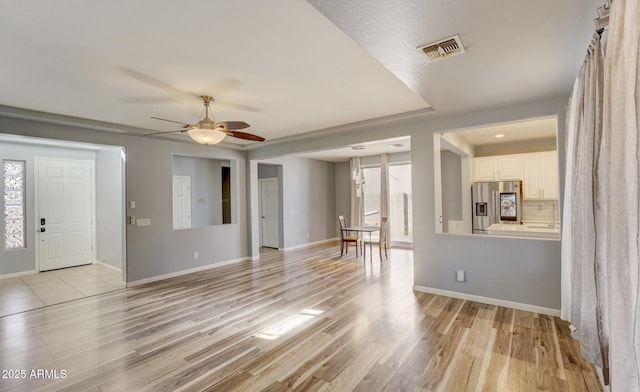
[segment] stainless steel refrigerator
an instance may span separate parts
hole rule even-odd
[[[520,224],[522,211],[522,181],[509,181],[507,182],[477,182],[472,184],[472,229],[474,234],[488,234],[488,227],[493,224],[502,223]]]

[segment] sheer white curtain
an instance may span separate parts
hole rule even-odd
[[[604,62],[599,34],[595,34],[588,51],[587,56],[581,69],[568,107],[567,128],[571,139],[567,141],[568,170],[570,175],[566,177],[568,191],[565,195],[565,206],[570,210],[567,214],[563,236],[566,241],[562,243],[565,255],[570,254],[571,288],[571,308],[570,321],[577,330],[573,333],[582,345],[582,356],[606,370],[607,366],[607,348],[606,319],[607,299],[606,262],[601,256],[598,245],[603,244],[601,216],[598,211],[599,199],[600,179],[595,171],[601,146],[603,95]]]
[[[358,226],[362,224],[363,218],[362,210],[363,206],[362,199],[362,193],[363,180],[361,168],[361,158],[356,157],[350,159],[352,177],[351,182],[351,190],[350,194],[351,198],[351,209],[349,225],[354,226]]]
[[[577,329],[573,335],[580,341],[583,356],[601,367],[614,392],[640,392],[640,185],[640,76],[640,3],[636,0],[614,0],[611,5],[606,58],[602,58],[599,36],[595,36],[573,92],[567,111],[567,163],[562,251],[565,279],[569,257],[570,262],[571,304],[570,320]],[[563,317],[568,315],[563,308]]]
[[[583,80],[584,78],[579,76],[575,81],[572,92],[566,111],[567,111],[565,129],[565,144],[566,148],[565,155],[567,164],[565,170],[564,207],[562,213],[562,220],[563,224],[561,236],[561,279],[562,283],[561,304],[561,318],[565,320],[571,320],[572,297],[571,294],[572,255],[571,251],[572,245],[572,237],[573,231],[571,230],[572,214],[571,204],[573,188],[572,184],[574,161],[575,139],[579,129],[580,122],[578,121],[580,104],[583,100],[581,95]],[[580,75],[584,72],[581,68]]]
[[[640,195],[639,188],[640,174],[639,129],[640,113],[640,4],[637,0],[614,0],[611,5],[605,71],[605,92],[603,138],[602,161],[602,179],[606,180],[603,192],[607,208],[605,218],[609,280],[610,352],[611,391],[640,392],[640,281],[639,251]]]
[[[390,204],[389,181],[389,154],[381,154],[380,187],[380,217],[386,217],[389,219],[387,227],[390,227]],[[390,239],[389,230],[387,230],[386,245],[390,248]]]

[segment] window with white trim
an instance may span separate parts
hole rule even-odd
[[[4,218],[4,248],[8,250],[15,249],[25,248],[25,161],[3,160],[3,196]]]

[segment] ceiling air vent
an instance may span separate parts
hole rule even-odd
[[[417,48],[426,56],[428,62],[432,62],[464,53],[465,53],[465,49],[459,36],[457,35],[432,43]]]

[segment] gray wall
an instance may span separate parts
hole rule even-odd
[[[461,157],[453,152],[443,150],[441,153],[441,178],[442,200],[443,232],[448,232],[448,220],[462,220],[462,187],[461,164]]]
[[[34,157],[67,158],[95,161],[96,154],[94,150],[69,149],[56,147],[40,146],[0,142],[0,159],[22,160],[26,162],[25,169],[26,196],[25,200],[26,236],[26,248],[7,251],[4,251],[4,209],[0,215],[2,219],[0,225],[0,267],[0,275],[31,271],[35,269],[36,225],[38,217],[35,217],[35,207],[34,188],[35,184]],[[0,206],[3,200],[0,199]]]
[[[407,151],[403,152],[393,153],[389,154],[389,164],[411,162],[411,151]],[[377,155],[363,156],[361,164],[364,166],[380,166],[380,156],[378,153]]]
[[[411,135],[413,217],[414,227],[414,282],[417,287],[445,290],[556,309],[560,309],[560,241],[507,238],[493,238],[468,235],[435,234],[434,157],[433,133],[442,132],[557,115],[558,119],[558,143],[560,173],[564,173],[564,128],[566,96],[545,100],[450,115],[440,115],[436,112],[420,116],[411,116],[390,122],[353,124],[333,130],[332,135],[296,139],[280,143],[268,144],[250,151],[248,158],[252,160],[261,160],[304,151],[330,149],[343,146],[407,135]],[[467,271],[467,280],[462,283],[456,282],[454,273],[459,267]],[[564,181],[561,175],[560,187],[562,200]]]
[[[97,242],[96,255],[98,260],[122,270],[124,255],[124,224],[125,220],[124,211],[123,182],[124,168],[121,156],[122,148],[102,148],[96,152],[96,236]]]
[[[54,115],[0,107],[0,133],[13,134],[64,140],[71,140],[106,145],[124,146],[126,151],[126,189],[127,201],[136,201],[136,209],[127,209],[126,214],[151,219],[151,226],[141,227],[128,225],[126,230],[127,256],[127,281],[134,281],[248,256],[247,223],[245,164],[245,153],[221,147],[212,147],[99,131],[105,129],[120,130],[115,125]],[[237,167],[231,170],[236,173],[236,195],[244,195],[237,200],[237,224],[210,226],[203,228],[173,231],[172,226],[172,154],[188,155],[227,160],[235,159]],[[193,251],[199,251],[199,259],[193,259]],[[56,123],[45,123],[41,121],[52,121]],[[27,118],[37,118],[42,120],[32,120]]]
[[[282,165],[283,223],[282,227],[283,235],[283,249],[336,237],[337,231],[336,221],[334,163],[295,157],[284,157],[267,161],[263,163]]]

